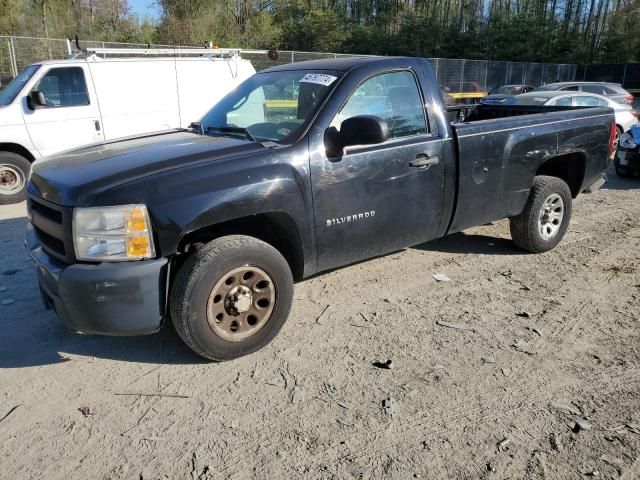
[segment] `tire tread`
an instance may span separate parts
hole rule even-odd
[[[560,242],[566,231],[571,215],[571,193],[568,185],[560,178],[551,176],[539,175],[534,178],[532,188],[527,201],[523,210],[519,215],[510,218],[510,229],[512,240],[517,247],[530,252],[539,253],[552,249]],[[536,205],[538,201],[543,200],[552,193],[557,193],[564,197],[565,205],[565,214],[562,229],[550,242],[544,242],[538,235],[537,226],[539,209]]]
[[[216,258],[221,258],[230,249],[240,249],[245,248],[262,249],[266,252],[280,256],[283,263],[287,262],[274,247],[256,238],[242,235],[229,235],[212,240],[190,256],[180,268],[174,280],[170,295],[170,304],[169,308],[171,319],[178,334],[187,346],[200,356],[215,361],[222,360],[201,347],[197,341],[189,321],[190,317],[190,302],[191,294],[196,285],[198,280]]]

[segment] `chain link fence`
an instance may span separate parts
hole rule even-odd
[[[548,64],[475,60],[431,58],[431,61],[439,83],[448,91],[462,99],[466,95],[470,98],[478,98],[485,95],[487,91],[494,87],[507,84],[530,84],[536,86],[557,81],[575,80],[576,74],[576,65],[564,64]],[[28,37],[0,36],[0,89],[4,86],[24,68],[33,63],[48,60],[62,59],[69,55],[74,46],[68,40]],[[242,54],[250,61],[258,71],[275,65],[308,60],[346,57],[359,55],[293,51],[279,51],[279,59],[271,60],[265,54],[251,53]],[[147,44],[140,44],[93,41],[81,41],[82,48],[146,48]],[[166,45],[153,45],[154,48],[174,48],[179,57],[179,48],[198,48]]]
[[[618,83],[628,90],[634,93],[640,93],[640,64],[598,64],[596,65],[579,65],[576,75],[576,79],[583,81],[598,81]]]

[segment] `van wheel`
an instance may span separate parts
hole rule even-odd
[[[31,166],[30,162],[22,156],[11,152],[0,152],[0,205],[12,204],[20,202],[26,199],[26,187]]]
[[[560,178],[548,176],[536,176],[526,204],[523,211],[517,216],[510,218],[510,229],[513,242],[520,248],[535,253],[545,252],[555,247],[562,239],[568,227],[572,210],[572,199],[571,192],[567,184]]]
[[[196,353],[211,360],[222,361],[233,359],[254,352],[267,345],[278,333],[287,319],[291,306],[293,294],[293,279],[288,263],[280,253],[270,245],[253,237],[233,235],[213,240],[191,255],[179,270],[172,288],[170,302],[170,313],[177,332],[184,342]]]

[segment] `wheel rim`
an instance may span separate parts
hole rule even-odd
[[[540,210],[538,224],[538,230],[542,239],[549,240],[556,236],[562,224],[564,216],[564,202],[561,196],[555,193],[548,196],[545,200]]]
[[[613,148],[615,152],[618,148],[620,140],[621,134],[620,129],[616,128],[613,143]]]
[[[0,194],[5,195],[11,195],[17,193],[23,188],[25,181],[22,172],[14,166],[6,164],[0,164]]]
[[[213,332],[219,337],[228,341],[242,341],[256,334],[269,320],[274,310],[277,294],[275,285],[270,275],[259,267],[247,265],[233,269],[222,276],[212,289],[207,304],[207,320]]]

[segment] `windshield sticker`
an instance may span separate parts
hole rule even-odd
[[[337,77],[331,75],[325,74],[309,73],[304,76],[299,82],[312,83],[327,86],[331,85],[337,78]]]

